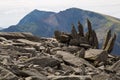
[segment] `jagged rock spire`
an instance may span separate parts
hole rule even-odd
[[[72,28],[71,33],[72,38],[76,38],[74,39],[78,38],[78,35],[76,30],[74,24],[72,24]]]
[[[88,28],[88,32],[86,34],[86,38],[90,45],[93,46],[93,43],[94,39],[92,35],[93,35],[93,29],[92,31],[91,21],[90,23],[89,19],[87,19]]]
[[[98,49],[99,47],[98,39],[95,31],[93,30],[92,29],[91,22],[87,19],[88,28],[88,32],[84,35],[83,27],[81,23],[79,21],[78,24],[78,29],[79,33],[77,33],[77,32],[74,25],[72,23],[72,27],[71,34],[62,34],[62,33],[58,31],[53,34],[55,34],[55,38],[60,42],[68,43],[69,45],[80,46],[81,48],[81,46],[85,48],[83,49],[93,48],[94,49]],[[111,31],[110,29],[107,33],[106,38],[105,36],[105,40],[103,44],[102,49],[109,53],[111,53],[111,52],[113,49],[115,42],[116,38],[116,34],[115,33],[113,37],[111,37]]]
[[[116,38],[116,34],[114,32],[114,34],[110,39],[108,42],[108,43],[105,49],[103,50],[105,50],[109,53],[111,53],[111,52],[113,49],[115,42]]]
[[[98,44],[98,39],[95,31],[93,29],[92,35],[94,39],[93,42],[93,48],[98,49],[99,43]]]
[[[111,37],[111,30],[109,30],[108,29],[107,34],[103,43],[102,49],[105,49]]]
[[[78,21],[78,28],[79,36],[81,37],[82,36],[83,37],[84,36],[84,32],[82,24],[81,25],[80,21]]]
[[[54,30],[54,35],[57,40],[61,39],[60,38],[59,35],[60,37],[61,32],[57,30],[55,32]]]
[[[88,31],[90,34],[92,31],[92,26],[90,21],[88,20],[90,19],[87,19]]]

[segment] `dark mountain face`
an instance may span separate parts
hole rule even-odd
[[[11,31],[14,32],[18,31],[23,32],[31,32],[36,35],[40,36],[49,37],[53,36],[53,34],[54,30],[58,30],[56,29],[63,31],[70,32],[71,28],[71,24],[74,23],[76,24],[74,25],[76,25],[78,21],[82,21],[81,22],[86,28],[86,19],[88,18],[92,21],[93,25],[94,28],[98,28],[101,26],[99,24],[102,24],[106,22],[107,22],[107,21],[103,15],[97,14],[92,12],[86,11],[79,9],[75,8],[72,8],[68,9],[64,11],[58,12],[60,13],[48,12],[36,10],[33,11],[27,15],[21,20],[20,21],[17,25],[13,26],[10,26],[9,28],[2,30],[7,32]],[[99,23],[98,25],[98,20],[99,22]]]
[[[83,25],[86,32],[87,30],[87,26],[86,21],[87,17],[91,22],[94,30],[95,29],[97,33],[97,35],[100,41],[104,40],[103,39],[103,36],[105,36],[106,32],[109,28],[110,29],[114,30],[112,31],[117,33],[117,39],[115,47],[113,51],[113,53],[115,53],[119,54],[120,50],[120,20],[109,16],[93,12],[83,10],[76,8],[72,8],[62,11],[58,12],[60,13],[48,12],[36,10],[33,11],[27,15],[22,19],[21,20],[17,25],[11,26],[8,28],[1,31],[8,32],[30,32],[34,34],[35,35],[45,37],[52,37],[55,30],[65,31],[66,32],[70,32],[71,30],[71,25],[72,23],[75,24],[75,25],[77,29],[77,22],[80,21]]]
[[[3,31],[8,32],[30,32],[36,35],[41,36],[49,36],[51,35],[47,35],[49,34],[44,31],[49,31],[47,29],[49,28],[47,27],[51,25],[46,24],[45,19],[46,19],[51,15],[56,14],[52,12],[47,12],[35,10],[33,11],[27,15],[21,20],[20,21],[17,25],[10,26],[9,28],[3,30]]]

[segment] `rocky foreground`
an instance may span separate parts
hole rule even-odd
[[[79,32],[76,31],[74,25],[73,27],[70,34],[58,31],[55,31],[55,38],[39,38],[35,36],[34,36],[30,33],[17,33],[15,32],[11,33],[1,32],[0,35],[0,80],[120,80],[120,57],[110,54],[114,46],[115,38],[116,40],[116,35],[111,36],[111,31],[109,30],[107,34],[102,48],[98,50],[98,40],[96,34],[94,30],[92,30],[91,24],[88,19],[88,32],[84,36],[83,28],[81,24],[79,22],[78,29]]]
[[[86,50],[85,46],[82,47],[71,45],[66,44],[58,42],[56,39],[52,38],[38,38],[29,33],[0,33],[0,80],[120,80],[120,57],[109,54],[104,50],[100,49],[92,49],[90,48]]]

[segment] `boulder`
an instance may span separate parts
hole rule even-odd
[[[3,37],[7,39],[16,39],[21,38],[25,38],[25,36],[20,33],[16,32],[18,33],[14,32],[0,32],[0,37]]]
[[[37,37],[32,35],[32,33],[24,32],[0,32],[0,37],[3,37],[7,39],[26,39],[34,41],[39,41],[41,39]]]
[[[74,55],[69,53],[70,52],[62,51],[58,51],[57,50],[56,55],[61,55],[63,60],[66,65],[70,65],[76,67],[78,67],[84,64],[94,69],[96,68],[90,64],[88,64],[90,63],[85,60],[81,58],[79,58],[75,56]]]
[[[76,46],[66,46],[61,48],[63,49],[61,50],[66,51],[72,53],[72,54],[75,53],[81,49],[80,47]]]
[[[79,46],[80,44],[79,40],[77,39],[71,39],[69,43],[71,45]]]
[[[60,42],[64,43],[69,42],[70,36],[67,34],[63,33],[59,31],[55,31],[54,34],[56,39]]]
[[[120,71],[120,60],[116,62],[110,67],[109,66],[109,70],[113,71],[118,72]]]
[[[65,43],[69,42],[70,39],[68,35],[63,34],[58,36],[60,37],[59,42]]]
[[[112,79],[111,79],[109,75],[105,74],[97,74],[99,75],[94,75],[92,79],[93,80],[114,80]]]
[[[106,51],[98,49],[90,49],[86,51],[85,50],[85,54],[84,58],[89,60],[100,61],[100,62],[103,61],[103,62],[107,60],[108,55]]]
[[[74,73],[75,71],[73,67],[68,65],[62,64],[61,65],[63,71],[62,76],[67,76]]]
[[[10,71],[0,66],[0,80],[18,80],[18,77]]]
[[[21,34],[25,36],[24,40],[25,39],[27,39],[31,41],[39,42],[41,39],[41,38],[36,36],[31,33],[27,32],[22,32]]]
[[[8,40],[4,38],[5,37],[0,37],[0,42],[4,41]]]
[[[76,68],[74,68],[75,72],[74,74],[77,75],[86,75],[86,69],[85,65],[81,65],[80,67]]]
[[[1,62],[3,65],[11,65],[13,63],[11,58],[9,57],[7,57],[2,59],[4,60]]]
[[[81,50],[76,53],[75,52],[75,56],[79,57],[84,58],[85,53],[85,49],[83,47]]]
[[[18,42],[22,43],[33,46],[40,45],[42,44],[40,42],[36,42],[25,39],[17,39]]]
[[[23,72],[29,75],[31,76],[25,78],[25,80],[48,80],[46,76],[45,76],[35,69],[32,69],[28,70],[24,70]]]
[[[59,60],[49,57],[43,57],[39,58],[36,57],[32,58],[31,58],[25,62],[23,63],[25,64],[29,64],[38,65],[43,68],[48,67],[52,67],[59,66],[61,62]]]

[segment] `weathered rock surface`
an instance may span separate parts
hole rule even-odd
[[[90,63],[85,60],[81,58],[79,58],[70,53],[62,51],[57,51],[56,55],[61,55],[63,60],[65,64],[73,66],[78,67],[84,64],[90,67],[95,68],[90,64],[88,64]]]
[[[29,63],[27,64],[39,65],[39,66],[44,68],[45,67],[52,67],[59,66],[60,65],[60,61],[56,59],[47,57],[37,58],[36,57],[31,59],[30,59],[23,63],[25,64]]]
[[[18,33],[15,32],[7,32],[9,33],[5,32],[0,32],[0,37],[3,37],[7,39],[22,39],[20,38],[25,39],[38,41],[40,39],[38,37],[34,36],[30,33],[25,32],[21,33],[16,32]]]
[[[120,60],[118,61],[111,66],[110,65],[109,70],[113,71],[119,74],[120,76]]]
[[[103,61],[103,62],[107,60],[108,54],[106,51],[98,49],[90,49],[86,51],[85,54],[84,58],[87,59],[97,61],[101,61],[99,62]]]
[[[0,66],[0,80],[18,80],[18,78],[15,74],[8,70]]]
[[[37,38],[32,35],[24,33],[0,33],[0,80],[110,80],[119,80],[120,74],[120,57],[112,55],[107,53],[107,51],[99,49],[92,49],[92,46],[85,41],[84,42],[85,36],[84,38],[83,32],[80,32],[83,34],[75,37],[76,38],[83,37],[80,39],[74,39],[77,41],[79,40],[79,45],[73,42],[73,46],[68,43],[66,43],[66,41],[70,41],[71,36],[69,34],[61,33],[60,32],[61,36],[65,35],[60,41],[54,38]],[[76,31],[75,34],[73,29],[73,31],[73,35],[76,35]],[[36,39],[38,40],[31,40],[32,38]],[[82,31],[82,29],[82,28],[78,30]],[[59,40],[60,34],[59,37],[57,36]],[[97,67],[96,65],[97,62]]]
[[[87,21],[88,30],[85,34],[84,36],[84,34],[83,27],[81,23],[79,21],[78,24],[78,33],[77,30],[76,31],[75,27],[73,23],[72,26],[71,33],[67,33],[58,31],[55,31],[54,33],[56,40],[62,43],[67,43],[65,44],[72,45],[82,47],[86,49],[92,48],[93,49],[97,49],[99,48],[99,44],[98,39],[96,33],[92,28],[92,25],[90,21],[89,20],[88,18]],[[110,29],[107,33],[105,40],[103,43],[102,49],[108,52],[108,53],[112,53],[111,52],[113,49],[115,43],[116,37],[116,36],[115,32],[113,36],[111,36],[111,31]]]
[[[54,80],[91,80],[90,76],[78,76],[72,75],[70,76],[49,76],[49,79]]]

